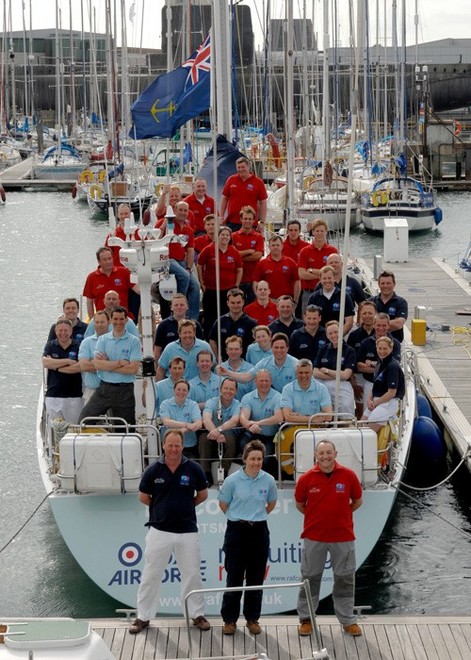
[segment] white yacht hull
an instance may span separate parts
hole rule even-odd
[[[98,494],[79,494],[57,490],[58,475],[51,480],[42,435],[38,432],[39,463],[47,491],[55,490],[48,500],[63,538],[74,557],[85,572],[101,589],[113,598],[131,607],[135,607],[137,591],[144,562],[147,508],[140,504],[136,493]],[[408,385],[409,404],[405,407],[402,438],[396,449],[397,459],[394,478],[390,484],[379,482],[364,489],[364,504],[355,514],[356,554],[358,568],[362,565],[378,541],[392,509],[397,491],[393,486],[402,476],[403,467],[407,462],[415,409],[415,389],[412,380]],[[294,482],[284,481],[279,489],[278,505],[269,518],[271,541],[266,584],[297,582],[300,576],[302,518],[294,506]],[[198,507],[198,522],[200,533],[202,559],[201,570],[204,588],[223,588],[225,580],[222,546],[226,523],[218,505],[218,490],[212,487],[207,501]],[[172,556],[165,573],[158,612],[168,614],[182,613],[179,573]],[[297,588],[265,591],[263,610],[265,614],[276,614],[296,609]],[[206,597],[206,613],[212,615],[219,614],[222,593]],[[332,574],[328,566],[323,576],[321,598],[328,596],[332,590]],[[40,430],[42,402],[40,402],[38,425]]]

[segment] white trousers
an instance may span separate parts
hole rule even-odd
[[[51,421],[57,418],[61,418],[71,424],[78,424],[79,418],[83,405],[82,397],[71,397],[67,398],[55,397],[49,397],[45,396],[45,406],[48,416]]]
[[[367,408],[364,411],[363,417],[369,420],[369,422],[373,422],[384,426],[387,422],[397,414],[399,400],[397,398],[393,398],[387,402],[378,405],[375,409],[371,411]],[[376,400],[380,397],[378,397],[373,400]]]
[[[184,605],[184,598],[187,593],[193,590],[202,588],[200,569],[201,564],[199,537],[198,533],[183,533],[179,534],[161,531],[151,527],[146,535],[145,562],[137,597],[137,615],[140,620],[147,621],[154,617],[159,609],[159,596],[164,572],[168,565],[172,551],[175,556],[181,576],[181,589],[182,609]],[[189,615],[194,619],[204,614],[204,599],[203,594],[197,594],[190,598],[188,603]]]
[[[355,412],[355,403],[353,389],[351,383],[348,381],[340,381],[339,386],[339,401],[335,403],[335,394],[336,384],[335,380],[326,380],[321,382],[326,385],[331,395],[333,406],[333,410],[340,413],[346,413],[354,416]]]

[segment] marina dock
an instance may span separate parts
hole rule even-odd
[[[442,423],[446,439],[452,441],[462,458],[471,447],[471,285],[458,271],[442,260],[435,258],[398,263],[384,263],[382,268],[394,272],[396,279],[396,292],[407,300],[409,305],[409,317],[407,323],[410,339],[410,329],[416,306],[424,307],[427,326],[425,346],[413,346],[418,362],[422,388]],[[471,459],[467,458],[467,466],[471,471]]]
[[[257,658],[257,654],[265,653],[270,660],[293,660],[316,657],[312,652],[318,650],[314,636],[300,637],[297,632],[298,620],[294,617],[274,617],[261,619],[262,633],[257,636],[251,635],[244,626],[244,620],[240,620],[238,630],[234,636],[222,636],[222,620],[213,618],[211,631],[201,632],[195,629],[191,630],[192,656],[189,655],[188,633],[183,619],[156,619],[151,622],[151,627],[137,635],[128,635],[127,628],[129,624],[126,620],[95,620],[91,622],[94,629],[105,641],[117,660],[132,660],[192,658]],[[471,660],[471,616],[388,616],[366,616],[359,621],[363,630],[363,636],[354,638],[344,633],[336,618],[332,616],[322,616],[317,619],[320,630],[322,644],[331,660]]]
[[[59,180],[53,179],[49,180],[41,179],[35,179],[31,178],[33,159],[30,157],[0,172],[0,183],[6,191],[31,190],[39,190],[52,189],[63,192],[69,192],[75,183],[75,179],[65,180]]]

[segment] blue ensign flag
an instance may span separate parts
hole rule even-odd
[[[130,133],[130,138],[141,139],[156,137],[173,137],[180,126],[208,109],[210,105],[210,57],[211,53],[210,34],[192,56],[179,67],[171,72],[160,75],[148,86],[131,106],[131,111],[133,123]]]

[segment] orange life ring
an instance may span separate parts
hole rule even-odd
[[[462,131],[462,126],[459,121],[455,120],[454,119],[453,126],[454,124],[454,129],[453,134],[456,136],[460,135],[460,134]]]

